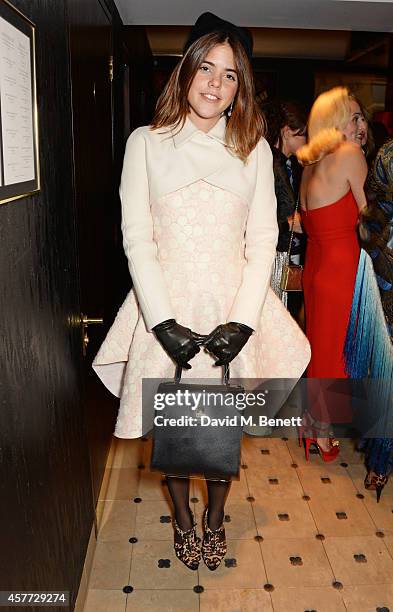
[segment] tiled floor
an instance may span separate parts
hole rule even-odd
[[[318,455],[311,454],[309,463],[295,440],[246,437],[243,442],[241,479],[233,483],[226,507],[227,557],[216,572],[210,572],[202,562],[197,572],[190,571],[176,559],[172,547],[171,509],[166,488],[160,476],[148,471],[151,441],[114,439],[115,449],[107,469],[97,510],[98,539],[84,612],[174,611],[277,612],[393,612],[393,482],[384,490],[380,504],[376,504],[375,493],[364,491],[362,457],[354,450],[350,441],[344,439],[339,459],[332,464],[324,464]],[[206,498],[204,482],[194,480],[191,495],[195,514],[200,525]]]

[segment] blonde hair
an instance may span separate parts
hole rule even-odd
[[[349,122],[351,115],[351,110],[350,103],[352,98],[348,89],[344,87],[335,87],[319,95],[312,107],[308,122],[308,130],[309,142],[298,150],[297,155],[298,160],[304,165],[311,164],[321,160],[326,155],[336,149],[339,144],[344,141],[345,137],[342,131]]]

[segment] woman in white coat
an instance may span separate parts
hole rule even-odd
[[[127,143],[120,189],[122,205],[122,227],[133,286],[95,360],[94,368],[108,388],[121,399],[115,435],[124,438],[134,438],[146,433],[141,414],[141,378],[168,378],[174,375],[174,362],[188,370],[192,360],[192,377],[218,377],[214,365],[231,363],[231,374],[238,378],[299,378],[307,365],[310,353],[306,338],[269,287],[278,233],[271,151],[264,137],[264,120],[254,100],[253,80],[250,62],[252,40],[248,32],[210,14],[205,14],[199,18],[188,42],[183,58],[175,69],[159,100],[152,125],[134,130]],[[175,553],[190,569],[197,569],[201,552],[189,503],[189,480],[182,478],[167,477],[167,483],[175,508]],[[203,560],[210,570],[216,569],[225,555],[224,504],[231,482],[208,481],[208,507],[204,515]],[[200,334],[209,335],[205,352],[200,352]]]

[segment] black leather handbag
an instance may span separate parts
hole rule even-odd
[[[196,384],[181,382],[181,368],[177,367],[174,381],[164,382],[159,385],[157,392],[161,397],[178,399],[169,403],[160,411],[155,410],[153,433],[153,442],[151,460],[151,468],[167,475],[186,477],[203,477],[209,479],[226,480],[239,477],[240,455],[242,432],[242,425],[241,421],[242,411],[236,408],[236,396],[245,392],[242,386],[229,385],[229,366],[224,367],[223,384],[218,385]],[[197,407],[192,410],[192,403],[198,395],[201,399]],[[188,395],[191,405],[184,407],[184,399]]]

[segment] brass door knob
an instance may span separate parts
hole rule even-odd
[[[103,318],[89,318],[85,315],[82,315],[81,319],[84,325],[86,326],[90,324],[103,324]]]

